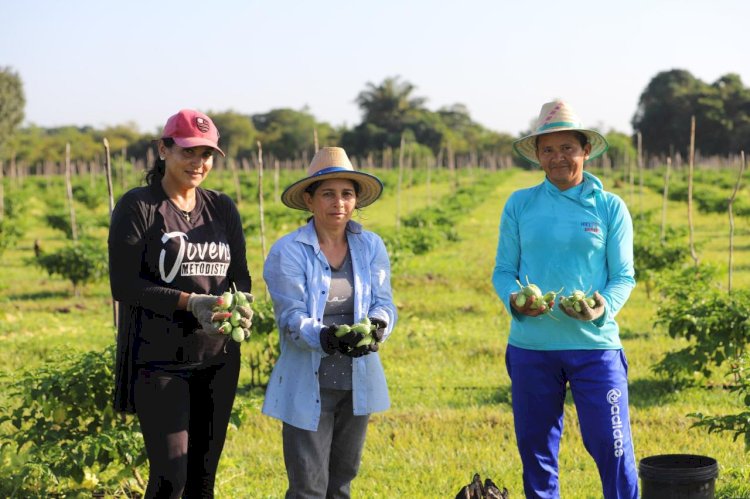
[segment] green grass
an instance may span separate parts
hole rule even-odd
[[[499,181],[493,195],[483,199],[456,226],[461,241],[445,244],[425,255],[403,259],[394,269],[393,286],[401,321],[382,351],[393,407],[372,417],[359,476],[352,485],[352,497],[381,498],[403,497],[450,498],[478,472],[510,490],[512,497],[522,497],[521,467],[515,446],[509,381],[504,365],[509,319],[491,287],[499,218],[505,199],[514,190],[539,183],[541,173],[517,171]],[[719,388],[708,390],[696,387],[675,391],[669,382],[655,376],[650,368],[663,354],[684,344],[652,326],[657,306],[646,297],[644,286],[637,286],[618,319],[630,367],[632,425],[637,459],[662,453],[693,453],[713,456],[721,464],[716,497],[750,497],[750,464],[741,442],[733,442],[729,436],[692,429],[687,413],[727,414],[741,411],[739,398]],[[18,245],[3,255],[3,272],[0,276],[0,362],[6,372],[39,365],[65,351],[99,349],[113,340],[108,282],[88,287],[84,298],[72,298],[69,284],[22,263],[31,253],[34,238],[40,238],[45,245],[61,244],[63,235],[33,224]],[[281,445],[280,422],[261,415],[262,390],[242,388],[239,395],[250,408],[243,426],[229,433],[219,473],[216,497],[283,498],[286,482]],[[580,439],[575,408],[569,399],[565,409],[565,427],[561,455],[561,495],[574,498],[601,498],[598,474]],[[423,183],[406,187],[398,204],[393,181],[383,198],[361,213],[365,227],[383,233],[395,230],[397,204],[402,215],[440,201],[450,190],[450,180],[444,175],[432,183],[429,193]],[[694,213],[700,260],[715,262],[726,271],[728,222],[727,215]],[[734,286],[746,288],[750,283],[750,229],[746,219],[736,219]],[[661,209],[661,197],[648,190],[630,201],[627,187],[615,190],[628,202],[635,219],[642,209]],[[258,236],[248,238],[248,256],[258,295],[262,292],[262,260]],[[674,226],[687,224],[685,203],[669,202],[668,218]],[[241,208],[244,217],[256,216],[257,210],[247,201]],[[269,244],[284,231],[290,227],[268,233]],[[41,211],[45,203],[31,198],[30,205]],[[241,374],[241,387],[249,379],[247,366]],[[613,181],[605,179],[605,186],[611,189]],[[6,402],[0,389],[0,406]]]

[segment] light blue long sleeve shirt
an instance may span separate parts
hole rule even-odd
[[[280,356],[271,374],[264,401],[262,412],[301,429],[316,431],[319,423],[321,410],[318,371],[321,359],[327,355],[321,348],[319,337],[331,279],[330,266],[320,247],[312,219],[308,224],[278,240],[273,246],[265,262],[263,275],[274,305],[274,310],[280,337]],[[393,301],[390,280],[390,263],[383,241],[378,235],[362,229],[360,224],[350,221],[346,231],[354,274],[354,320],[358,321],[365,317],[381,319],[387,323],[384,340],[390,335],[397,320],[397,313]],[[390,405],[384,370],[378,352],[352,359],[352,383],[354,415],[363,415],[386,410]]]
[[[584,180],[578,186],[562,191],[546,179],[540,185],[514,192],[509,198],[502,212],[496,258],[492,281],[497,294],[512,317],[509,344],[522,348],[536,350],[621,349],[618,326],[615,317],[628,298],[635,284],[633,261],[633,235],[632,220],[625,204],[617,195],[604,191],[598,178],[584,170]],[[605,300],[605,314],[595,321],[587,322],[570,318],[556,306],[550,313],[537,317],[529,317],[515,312],[510,305],[510,294],[520,291],[516,279],[525,285],[527,276],[530,282],[539,286],[544,294],[564,287],[563,294],[567,295],[578,289],[591,294],[598,290]]]

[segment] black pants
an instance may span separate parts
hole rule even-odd
[[[134,393],[136,410],[141,426],[150,467],[148,487],[145,494],[145,498],[212,498],[214,494],[214,483],[219,460],[223,448],[239,375],[239,352],[227,355],[227,362],[203,368],[186,371],[169,371],[140,367]]]

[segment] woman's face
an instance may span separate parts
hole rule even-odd
[[[199,186],[206,177],[212,168],[214,149],[206,146],[202,146],[187,148],[183,148],[175,144],[170,147],[166,147],[163,142],[159,142],[159,149],[160,156],[165,158],[165,168],[164,181],[181,189],[191,189]]]
[[[545,172],[548,179],[561,190],[565,190],[581,183],[583,178],[583,164],[589,156],[591,149],[590,143],[582,147],[575,132],[567,131],[545,134],[538,137],[536,154],[542,168]]]
[[[353,181],[342,179],[330,179],[322,182],[311,196],[307,191],[303,194],[307,208],[312,212],[316,225],[334,227],[346,224],[351,218],[356,205],[356,193]]]

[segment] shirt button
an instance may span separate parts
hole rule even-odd
[[[322,295],[323,294],[327,293],[325,291],[321,291]]]
[[[316,400],[316,403],[319,403],[319,400]]]
[[[325,267],[325,270],[329,270],[329,267]]]
[[[321,320],[321,318],[316,319],[320,322]]]

